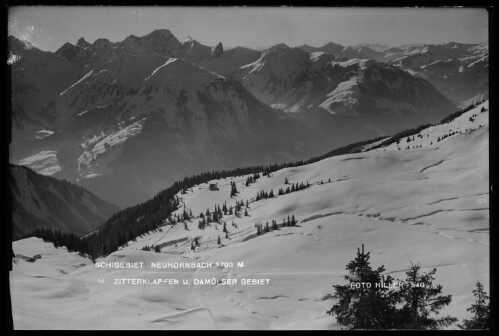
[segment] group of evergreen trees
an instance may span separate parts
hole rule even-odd
[[[248,176],[247,181],[246,179],[245,185],[248,186],[253,183],[257,181],[260,177],[260,174],[256,173],[255,173],[252,175]]]
[[[452,295],[442,295],[442,285],[434,285],[436,267],[427,273],[422,273],[419,264],[411,264],[407,271],[405,280],[397,280],[388,275],[383,274],[385,270],[383,265],[374,270],[370,264],[370,252],[365,253],[363,244],[362,250],[358,249],[355,259],[349,262],[345,268],[350,272],[345,278],[350,283],[346,285],[334,285],[335,292],[333,298],[338,300],[328,313],[335,316],[338,324],[350,329],[439,329],[457,323],[457,318],[449,316],[439,316],[440,310],[451,303]],[[461,328],[482,328],[490,326],[490,309],[486,302],[488,298],[485,294],[480,283],[477,283],[477,289],[473,292],[477,298],[477,302],[468,310],[476,314],[471,320],[465,320]]]
[[[265,226],[260,222],[255,223],[255,227],[257,230],[257,235],[259,236],[265,233],[272,231],[277,230],[279,226],[276,220],[272,220],[270,226],[268,220],[265,225]],[[298,223],[297,222],[294,215],[290,216],[288,214],[287,219],[283,218],[282,222],[281,227],[289,227],[294,226]]]
[[[278,193],[278,195],[282,195],[291,193],[292,192],[303,190],[309,187],[310,186],[308,180],[306,184],[302,183],[304,182],[298,183],[299,182],[291,184],[292,185],[285,188],[287,189],[279,188]],[[288,183],[290,182],[286,183],[284,184],[290,184]]]
[[[270,190],[270,192],[264,191],[266,190],[262,190],[258,192],[255,198],[255,201],[258,201],[262,199],[272,198],[275,197],[273,190]]]

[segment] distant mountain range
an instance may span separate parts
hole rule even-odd
[[[426,122],[435,122],[457,108],[428,82],[390,65],[371,60],[348,59],[320,51],[311,53],[281,44],[265,50],[258,60],[239,69],[233,76],[260,100],[276,108],[292,113],[296,118],[325,136],[334,144],[340,145],[388,134]]]
[[[436,121],[454,110],[461,101],[487,92],[488,49],[486,45],[413,46],[397,48],[369,45],[346,47],[330,43],[320,48],[306,46],[290,48],[282,43],[260,52],[240,46],[226,51],[221,42],[210,48],[190,38],[182,42],[164,28],[140,37],[131,35],[119,43],[100,38],[91,44],[82,38],[75,44],[67,43],[54,53],[43,51],[9,36],[9,62],[12,73],[12,125],[11,162],[28,166],[38,172],[78,183],[105,200],[123,207],[144,201],[176,180],[204,171],[306,159],[345,144],[391,133],[426,122]],[[451,66],[446,66],[447,57],[456,57]]]
[[[352,47],[346,47],[332,43],[328,43],[321,47],[313,47],[305,45],[299,47],[308,52],[322,51],[335,55],[349,58],[370,59],[393,65],[415,76],[428,80],[433,86],[457,105],[478,96],[488,97],[488,71],[489,67],[488,42],[477,44],[465,44],[453,42],[441,44],[411,44],[391,48],[379,45],[363,44]]]

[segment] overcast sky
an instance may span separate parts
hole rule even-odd
[[[169,29],[181,42],[190,36],[203,44],[212,46],[221,41],[225,47],[244,46],[256,48],[266,47],[279,43],[285,43],[291,46],[306,44],[319,47],[330,41],[344,45],[355,45],[361,43],[375,43],[393,46],[415,43],[431,43],[435,44],[448,42],[477,43],[488,41],[488,15],[485,9],[441,8],[437,9],[367,8],[284,8],[174,7],[62,7],[36,6],[32,7],[11,7],[9,13],[9,34],[29,41],[42,50],[55,51],[66,42],[75,43],[81,36],[91,43],[98,38],[106,38],[113,42],[120,41],[130,35],[142,36],[156,29]]]

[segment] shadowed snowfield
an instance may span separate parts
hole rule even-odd
[[[217,180],[219,191],[210,191],[208,183],[196,186],[180,197],[186,208],[196,216],[226,202],[228,207],[237,201],[230,198],[230,181],[235,180],[239,193],[236,200],[249,200],[249,217],[223,216],[230,236],[227,240],[220,224],[198,229],[198,218],[184,224],[169,225],[131,241],[120,250],[99,261],[144,262],[144,269],[98,269],[88,260],[36,237],[13,242],[14,254],[29,257],[42,254],[33,264],[18,256],[10,276],[14,324],[15,329],[317,329],[337,329],[335,319],[325,313],[334,305],[332,284],[345,284],[346,264],[354,258],[357,247],[363,244],[371,254],[371,266],[385,265],[386,271],[396,278],[405,279],[404,270],[413,262],[419,262],[424,273],[436,266],[436,283],[442,284],[444,294],[452,294],[452,303],[441,312],[461,319],[471,317],[466,310],[474,300],[472,294],[476,280],[482,282],[488,293],[489,279],[489,183],[488,101],[447,124],[428,128],[408,144],[402,138],[399,151],[395,144],[377,150],[329,158],[309,165],[284,169],[262,177],[248,187],[244,185],[247,176]],[[234,267],[203,269],[150,269],[151,262],[234,262]],[[310,188],[269,199],[254,201],[258,191],[285,188],[285,177],[291,183],[310,182]],[[257,236],[254,223],[275,220],[280,224],[287,215],[294,215],[299,223],[294,227],[285,227]],[[113,285],[113,278],[180,279],[180,285]],[[192,285],[193,279],[238,279],[235,285]],[[241,278],[270,279],[269,285],[241,286]],[[161,253],[140,250],[146,245],[160,245]],[[438,138],[450,130],[459,132],[438,142]],[[197,236],[200,246],[191,252],[191,243]],[[182,278],[192,282],[189,286],[182,285]],[[407,145],[422,147],[406,150]],[[244,262],[244,267],[237,267],[237,262]],[[98,284],[98,279],[104,279],[105,284]],[[481,112],[482,106],[488,107],[486,112]],[[216,244],[219,235],[222,245]]]

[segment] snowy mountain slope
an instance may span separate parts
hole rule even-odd
[[[467,134],[478,129],[487,127],[489,118],[489,102],[485,101],[457,117],[450,122],[442,124],[433,125],[422,130],[416,134],[402,138],[397,142],[387,145],[383,145],[379,148],[372,149],[378,151],[385,151],[405,149],[430,148],[438,148],[439,142],[445,142],[461,134]],[[364,146],[361,151],[369,150],[390,140],[389,137],[378,142]]]
[[[120,209],[116,206],[104,201],[82,188],[66,181],[61,181],[48,177],[40,175],[25,167],[19,166],[10,166],[10,184],[13,207],[12,212],[13,234],[15,238],[31,232],[37,228],[44,227],[81,235],[91,231],[100,225],[110,216]]]
[[[227,223],[228,238],[222,233],[222,224],[212,224],[203,229],[198,228],[199,218],[174,225],[168,225],[137,238],[99,262],[145,262],[145,269],[104,269],[85,265],[65,275],[54,275],[40,264],[21,261],[14,265],[11,281],[15,328],[128,329],[339,329],[334,319],[325,313],[334,303],[330,296],[333,284],[344,284],[345,266],[354,256],[357,247],[363,244],[370,253],[372,266],[385,265],[388,273],[402,279],[410,261],[420,263],[424,271],[437,267],[436,282],[442,284],[445,294],[452,294],[452,303],[442,312],[462,319],[471,317],[466,310],[474,300],[471,292],[477,280],[489,287],[488,112],[480,109],[488,106],[486,102],[446,124],[422,130],[421,148],[393,150],[380,149],[332,157],[307,165],[279,170],[246,186],[246,175],[217,180],[193,187],[184,194],[177,194],[184,206],[177,210],[178,214],[191,211],[195,216],[225,202],[230,206],[238,200],[249,201],[249,216],[225,215],[222,220]],[[238,279],[238,284],[222,285],[113,285],[113,278],[181,279]],[[234,262],[234,267],[181,269],[150,269],[151,262],[182,262]],[[308,188],[272,198],[255,201],[256,192],[284,189],[286,178],[291,183],[311,183]],[[289,215],[294,215],[298,221],[297,226],[280,228],[258,236],[254,223],[275,220],[280,224]],[[13,244],[15,254],[32,255],[44,247],[43,243],[23,240]],[[463,131],[433,145],[426,144],[432,137],[445,135],[450,130]],[[268,285],[242,285],[241,279],[270,279]],[[54,263],[65,250],[58,250],[58,256],[42,255],[41,261]],[[239,193],[236,198],[230,198],[231,180],[235,182]],[[161,253],[141,250],[145,245],[159,246]],[[218,183],[218,191],[209,190],[208,183]],[[195,238],[200,242],[195,251],[190,250]],[[47,276],[40,285],[33,276]],[[67,254],[69,265],[80,263]],[[105,284],[97,284],[97,279],[104,279]],[[244,262],[244,267],[237,267],[237,262]],[[220,235],[221,245],[216,244]]]

